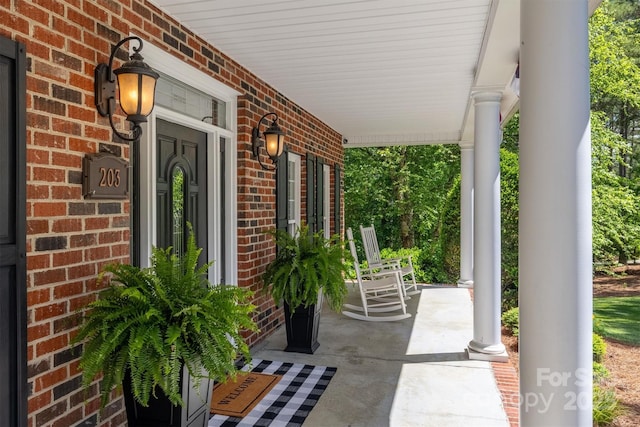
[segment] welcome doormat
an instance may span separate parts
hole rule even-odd
[[[261,401],[243,418],[215,414],[210,418],[208,427],[255,426],[270,427],[289,426],[301,426],[321,396],[336,372],[337,368],[320,366],[253,359],[253,369],[247,365],[241,369],[251,372],[280,375],[281,379]]]
[[[274,387],[281,377],[278,375],[273,375],[251,372],[238,373],[236,380],[230,379],[224,383],[220,383],[215,386],[213,390],[211,404],[211,413],[236,417],[245,417],[262,398]]]

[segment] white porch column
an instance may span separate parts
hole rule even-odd
[[[461,154],[461,172],[460,195],[460,277],[457,283],[459,287],[473,287],[473,210],[474,166],[474,144],[469,142],[460,144]]]
[[[592,426],[592,265],[591,182],[589,105],[588,0],[523,0],[521,4],[520,103],[520,215],[519,222],[520,390],[524,400],[520,410],[522,427],[549,425]]]
[[[474,338],[469,344],[469,357],[473,359],[506,361],[506,352],[501,340],[501,248],[500,193],[500,169],[499,160],[500,130],[499,126],[501,91],[483,91],[474,94],[475,108],[475,116],[474,207],[473,243],[474,317]]]

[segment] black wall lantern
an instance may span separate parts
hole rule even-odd
[[[159,74],[146,64],[140,54],[143,44],[139,37],[133,36],[124,39],[114,46],[111,52],[108,65],[103,63],[98,64],[95,70],[95,101],[98,112],[104,117],[108,116],[111,127],[118,137],[127,141],[137,140],[141,136],[142,130],[139,124],[147,121],[147,117],[151,112],[154,106],[155,88]],[[115,111],[116,91],[116,76],[118,81],[120,97],[120,107],[127,116],[127,120],[133,124],[131,136],[124,135],[115,128],[112,117]],[[130,56],[130,60],[116,70],[112,69],[113,61],[115,54],[122,45],[131,40],[136,40],[140,46],[133,48],[134,53]]]
[[[276,169],[276,164],[277,160],[283,152],[284,148],[284,133],[277,123],[278,117],[276,113],[271,112],[262,116],[258,122],[257,126],[252,129],[252,144],[253,154],[257,159],[263,169],[270,170]],[[259,147],[264,146],[267,153],[274,165],[274,167],[269,167],[261,161],[259,153]],[[270,115],[275,116],[269,127],[261,135],[259,128],[265,118]]]

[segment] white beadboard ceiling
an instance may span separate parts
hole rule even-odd
[[[348,146],[358,146],[471,142],[473,134],[473,111],[470,94],[477,89],[503,89],[502,114],[505,118],[517,105],[517,95],[509,88],[518,63],[520,0],[150,0],[156,5],[299,105],[342,134]]]

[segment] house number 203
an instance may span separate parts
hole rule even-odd
[[[99,168],[100,176],[99,187],[119,187],[121,182],[120,169],[114,168],[110,168],[103,167]]]
[[[87,154],[83,160],[83,194],[85,198],[98,199],[124,199],[128,197],[129,177],[129,169],[128,162],[112,154],[106,153]]]

